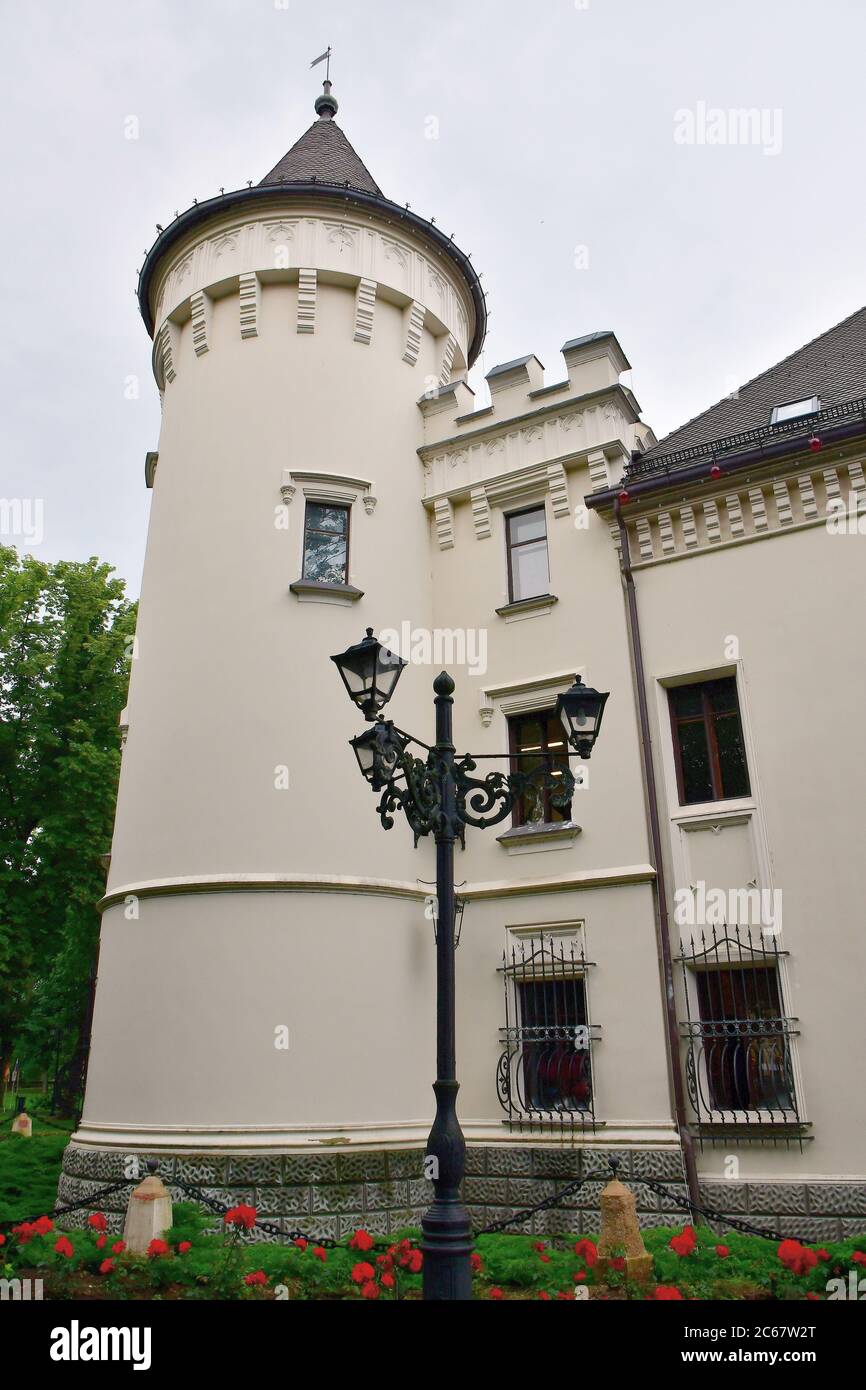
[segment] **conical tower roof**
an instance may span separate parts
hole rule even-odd
[[[319,97],[316,103],[318,118],[260,182],[259,187],[283,183],[304,183],[309,182],[346,187],[383,197],[380,189],[342,130],[333,118],[337,108],[337,101],[330,91],[331,83],[326,81],[324,95]]]
[[[439,254],[447,257],[458,268],[473,299],[474,315],[468,347],[469,366],[476,360],[485,336],[487,317],[485,297],[471,259],[437,225],[410,210],[409,204],[398,205],[386,198],[334,118],[339,105],[326,79],[323,93],[315,100],[316,121],[258,184],[219,194],[178,213],[167,227],[157,224],[158,235],[147,253],[139,275],[137,292],[141,314],[148,332],[152,337],[156,329],[152,291],[159,266],[170,251],[188,238],[189,234],[214,218],[245,207],[258,208],[264,203],[283,210],[295,199],[307,202],[312,198],[344,207],[348,204],[381,215],[415,232]]]

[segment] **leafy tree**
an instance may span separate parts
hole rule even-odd
[[[88,984],[95,966],[99,926],[95,905],[104,890],[105,872],[100,858],[110,845],[120,759],[119,716],[125,702],[136,607],[126,600],[124,585],[107,565],[97,562],[47,564],[0,546],[0,1067],[16,1049],[25,1062],[50,1062],[58,1055],[67,1068],[67,1093],[80,1084],[81,1043],[87,1027]]]

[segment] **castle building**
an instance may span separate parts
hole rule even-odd
[[[856,618],[866,541],[857,532],[866,431],[866,311],[860,312],[658,444],[623,376],[630,365],[614,332],[586,332],[565,343],[553,381],[532,354],[489,371],[490,404],[477,408],[466,376],[485,339],[485,301],[473,263],[438,227],[384,196],[336,122],[337,102],[326,82],[314,124],[259,184],[195,205],[160,232],[141,271],[139,294],[163,408],[160,438],[145,467],[152,507],[103,926],[84,1116],[65,1154],[61,1200],[128,1174],[130,1157],[157,1155],[165,1180],[200,1184],[215,1201],[251,1200],[268,1220],[323,1236],[417,1225],[431,1195],[422,1168],[435,1076],[434,846],[399,819],[386,834],[347,742],[362,730],[329,659],[373,628],[409,662],[387,713],[421,740],[433,740],[432,680],[444,665],[455,678],[455,744],[506,772],[518,753],[557,773],[567,750],[553,707],[577,675],[611,695],[591,763],[579,763],[570,807],[543,790],[526,794],[509,824],[469,832],[456,860],[463,919],[457,955],[459,1112],[467,1143],[466,1201],[476,1228],[530,1206],[619,1156],[646,1225],[683,1218],[682,1192],[785,1234],[821,1239],[861,1230],[866,1214],[866,1161],[856,1022],[865,957],[855,873],[864,745],[862,623]],[[527,1230],[596,1229],[598,1182],[525,1222]]]

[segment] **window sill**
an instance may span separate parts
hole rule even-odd
[[[547,823],[543,822],[513,827],[497,837],[498,843],[511,855],[533,853],[549,850],[568,849],[581,832],[582,827],[572,821]]]
[[[498,615],[503,617],[507,623],[547,614],[558,601],[558,597],[551,594],[545,594],[514,602],[511,602],[495,610]]]
[[[351,585],[327,583],[304,579],[300,579],[289,585],[289,590],[302,602],[328,603],[340,606],[350,606],[363,597],[363,591]]]

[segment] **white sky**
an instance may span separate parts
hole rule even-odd
[[[3,303],[0,498],[44,498],[44,539],[34,552],[47,560],[96,556],[113,564],[138,592],[149,498],[143,482],[143,455],[157,445],[159,414],[148,340],[134,300],[135,275],[156,228],[192,202],[261,178],[310,123],[324,71],[308,65],[330,42],[339,122],[386,195],[438,220],[483,271],[492,316],[480,374],[507,359],[535,351],[553,382],[564,375],[558,349],[568,338],[599,329],[615,330],[633,366],[631,381],[647,419],[661,436],[866,301],[863,162],[866,14],[862,0],[732,0],[712,4],[686,0],[435,0],[153,0],[2,0],[2,167],[6,200],[0,259],[0,294]],[[759,144],[681,144],[674,139],[677,111],[755,108],[765,111],[767,155]],[[129,115],[139,119],[140,139],[124,138]],[[124,396],[129,376],[140,378],[140,399]],[[434,116],[439,139],[425,138]]]

